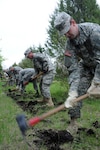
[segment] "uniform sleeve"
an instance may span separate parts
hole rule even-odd
[[[93,32],[92,33],[90,39],[91,37],[91,43],[93,47],[94,59],[96,65],[94,77],[93,79],[95,83],[99,83],[100,85],[100,25],[99,27],[95,28]]]
[[[47,57],[45,55],[38,53],[40,54],[36,54],[35,56],[42,65],[42,70],[43,72],[47,72],[49,70],[49,66]]]
[[[68,78],[68,82],[70,87],[69,88],[69,92],[72,91],[78,91],[78,86],[80,81],[81,69],[80,64],[78,58],[75,53],[75,49],[72,45],[71,47],[71,44],[67,43],[66,49],[65,52],[65,58],[64,59],[65,65],[67,68],[69,74]]]
[[[100,63],[100,26],[99,29],[97,28],[94,30],[93,31],[90,37],[91,42],[94,56],[94,60],[99,63]]]

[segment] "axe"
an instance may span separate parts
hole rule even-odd
[[[16,120],[18,124],[20,130],[23,136],[25,136],[25,131],[26,133],[27,129],[37,124],[46,118],[64,109],[65,107],[65,105],[63,104],[61,105],[56,108],[54,108],[54,109],[49,111],[45,113],[40,116],[38,116],[28,120],[27,122],[26,119],[25,115],[21,114],[16,116]],[[90,94],[85,94],[75,99],[74,103],[75,103],[82,100],[83,99],[87,98],[89,95]]]

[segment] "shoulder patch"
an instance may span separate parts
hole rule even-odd
[[[71,52],[68,50],[66,50],[64,55],[67,56],[71,57]]]

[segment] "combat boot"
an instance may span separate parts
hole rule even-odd
[[[37,102],[41,103],[45,102],[45,97],[41,98],[43,99],[38,99]]]
[[[80,128],[82,126],[77,123],[77,119],[71,119],[69,126],[68,125],[67,130],[70,134],[74,135],[77,134],[78,130],[78,128]]]
[[[54,106],[54,102],[53,104],[52,98],[45,98],[44,101],[45,101],[47,106],[52,107],[50,106]]]

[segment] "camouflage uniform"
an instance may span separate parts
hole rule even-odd
[[[68,80],[70,87],[69,91],[78,91],[78,95],[81,96],[79,95],[85,94],[90,85],[92,80],[93,80],[98,83],[99,82],[100,84],[100,27],[98,24],[92,23],[80,23],[82,24],[78,24],[80,35],[74,39],[68,39],[66,47],[65,56],[65,65],[67,68],[69,72],[69,76]],[[82,105],[79,102],[78,106],[73,108],[69,110],[69,115],[70,113],[71,118],[76,118],[80,117],[80,110]]]
[[[11,67],[9,68],[11,76],[15,76],[14,77],[16,81],[16,85],[18,85],[19,76],[19,72],[24,69],[20,68],[22,67],[16,66],[15,67]]]
[[[43,97],[49,99],[51,96],[50,90],[50,86],[54,78],[55,74],[54,66],[53,65],[49,59],[48,57],[41,53],[34,53],[33,62],[35,70],[37,74],[40,72],[44,72],[44,73],[41,78],[40,85],[40,90]]]
[[[9,78],[5,78],[7,79],[7,83],[6,84],[10,85],[8,86],[13,86],[15,83],[15,79],[14,75],[12,75],[11,71],[8,69],[4,70],[4,74],[5,72],[8,77]]]
[[[24,87],[22,87],[24,91],[24,89],[25,87],[23,85],[24,82],[30,82],[31,77],[36,75],[35,69],[31,68],[27,68],[22,70],[19,72],[19,85],[22,85]],[[37,80],[35,79],[32,81],[31,81],[33,84],[33,86],[36,92],[38,93],[38,91]]]

